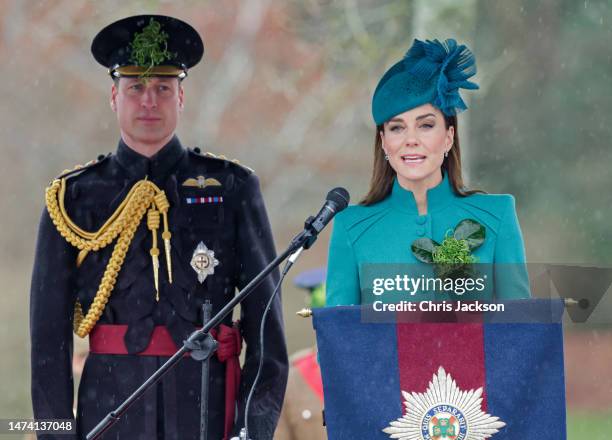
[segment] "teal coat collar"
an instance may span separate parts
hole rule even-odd
[[[446,173],[445,173],[441,182],[436,186],[427,190],[427,213],[429,214],[448,206],[454,199],[458,197],[454,192]],[[418,215],[418,210],[413,192],[405,189],[400,185],[397,178],[395,178],[389,200],[392,205],[399,210],[411,214]]]

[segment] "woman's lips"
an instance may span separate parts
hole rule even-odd
[[[421,155],[409,154],[411,155],[404,155],[400,156],[403,162],[407,164],[419,164],[424,162],[427,156]]]

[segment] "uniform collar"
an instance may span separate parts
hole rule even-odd
[[[181,144],[177,136],[173,136],[171,140],[159,151],[153,156],[149,158],[140,154],[132,149],[121,139],[119,142],[117,150],[117,159],[119,163],[128,173],[132,178],[145,178],[145,176],[152,180],[160,181],[164,179],[175,166],[184,153],[184,149]]]
[[[448,205],[456,196],[450,183],[447,173],[443,173],[443,180],[436,186],[427,190],[427,213],[429,214],[440,209]],[[418,215],[418,210],[413,192],[405,189],[400,185],[396,176],[394,180],[393,187],[390,196],[390,202],[395,208],[408,213]]]

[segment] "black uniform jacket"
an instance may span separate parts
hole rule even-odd
[[[116,153],[68,178],[65,205],[70,218],[85,231],[96,231],[109,218],[135,183],[146,177],[165,191],[170,204],[168,216],[172,240],[173,284],[168,283],[162,240],[160,236],[159,303],[155,298],[152,263],[149,252],[153,238],[144,217],[132,241],[112,294],[99,323],[129,325],[124,339],[129,355],[89,354],[79,387],[77,416],[78,438],[83,438],[107,413],[115,408],[168,358],[136,355],[147,346],[155,325],[165,325],[178,347],[202,321],[201,305],[206,298],[213,303],[213,315],[275,257],[275,248],[257,177],[248,169],[229,161],[200,154],[198,149],[186,151],[175,137],[153,157],[147,158],[133,151],[121,141]],[[90,252],[80,267],[76,267],[77,250],[60,236],[45,209],[40,222],[31,290],[31,334],[32,396],[35,419],[71,418],[73,414],[73,382],[71,368],[73,307],[78,297],[86,313],[94,297],[115,243],[97,252]],[[186,357],[150,391],[105,435],[103,439],[199,439],[201,364]],[[280,413],[287,378],[287,358],[280,301],[277,297],[272,304],[265,329],[265,360],[261,377],[249,411],[249,429],[251,437],[271,440]],[[241,331],[246,344],[246,355],[241,377],[235,433],[243,426],[244,405],[256,372],[259,358],[259,326],[265,306],[279,277],[276,270],[241,304]],[[211,362],[209,410],[209,440],[223,438],[225,366],[214,356]],[[212,251],[219,264],[201,285],[189,263],[200,240]],[[182,185],[186,180],[198,176],[216,179],[222,186],[192,187]],[[187,198],[222,196],[222,203],[188,204]],[[231,316],[223,322],[231,326]]]

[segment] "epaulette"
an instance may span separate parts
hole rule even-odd
[[[105,154],[100,154],[97,158],[88,162],[83,165],[76,165],[73,169],[69,169],[65,170],[58,176],[54,179],[60,179],[69,177],[76,174],[95,167],[101,164],[111,157],[112,153]]]
[[[189,152],[198,157],[214,159],[223,161],[231,163],[236,165],[252,173],[255,171],[253,169],[240,163],[237,159],[229,159],[222,155],[216,155],[210,152],[203,153],[199,147],[195,147],[193,148],[188,148]]]

